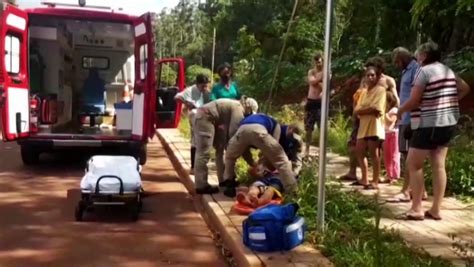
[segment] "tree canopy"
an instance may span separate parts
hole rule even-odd
[[[296,96],[304,92],[306,68],[310,67],[312,56],[316,50],[322,50],[324,41],[325,6],[327,1],[317,0],[299,0],[293,25],[287,37],[286,32],[295,1],[267,0],[207,0],[203,5],[190,0],[181,0],[177,6],[168,12],[159,13],[159,23],[157,29],[157,57],[180,56],[185,58],[188,65],[201,65],[211,68],[213,28],[216,27],[216,65],[226,61],[234,64],[237,76],[245,91],[257,97],[265,97],[268,93],[278,57],[285,37],[287,41],[276,84],[276,90],[280,96]],[[458,72],[472,70],[474,65],[474,50],[470,45],[474,44],[474,0],[393,0],[389,1],[377,0],[338,0],[335,4],[333,46],[333,69],[336,79],[343,80],[359,72],[363,63],[368,57],[379,54],[388,56],[390,51],[397,46],[404,46],[414,51],[419,42],[430,40],[437,42],[443,50],[444,55]]]

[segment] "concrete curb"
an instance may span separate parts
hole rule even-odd
[[[199,198],[198,200],[205,213],[205,218],[211,226],[219,232],[226,246],[232,253],[237,265],[242,267],[265,266],[259,258],[251,251],[236,243],[230,234],[240,235],[235,228],[231,221],[227,217],[225,213],[211,195],[206,195],[200,196],[193,193],[195,189],[193,180],[184,166],[187,164],[180,153],[179,153],[170,140],[169,140],[158,131],[157,135],[170,158],[173,165],[186,188],[195,198]]]
[[[219,202],[222,202],[222,196],[218,195],[204,195],[202,196],[194,194],[194,180],[189,174],[189,167],[181,150],[186,150],[177,146],[178,142],[171,139],[170,135],[180,135],[178,130],[165,129],[167,130],[157,130],[157,136],[165,149],[174,167],[187,189],[194,197],[203,211],[203,216],[212,228],[218,231],[224,243],[226,248],[230,250],[234,259],[238,266],[273,266],[333,266],[333,264],[318,251],[311,247],[306,245],[300,246],[293,250],[288,252],[264,253],[256,253],[243,246],[240,229],[240,225],[236,224],[235,219],[226,213],[224,206]],[[187,141],[182,146],[189,147]],[[167,131],[172,134],[166,134]]]

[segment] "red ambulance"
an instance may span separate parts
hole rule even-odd
[[[62,149],[98,149],[136,156],[143,165],[146,161],[146,148],[148,140],[154,136],[156,128],[175,128],[179,121],[181,105],[173,100],[175,94],[184,89],[184,61],[178,58],[155,61],[153,14],[148,13],[139,17],[107,10],[98,7],[74,6],[61,7],[50,3],[44,7],[24,10],[2,2],[0,12],[0,108],[4,141],[17,141],[21,147],[21,158],[26,165],[38,163],[40,154]],[[171,84],[160,80],[162,64],[174,65],[176,76]]]

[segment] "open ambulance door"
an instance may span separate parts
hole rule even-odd
[[[145,141],[150,137],[151,139],[154,135],[154,117],[153,108],[156,80],[154,62],[154,40],[152,22],[152,17],[151,13],[146,13],[137,19],[134,23],[135,46],[134,50],[135,62],[135,81],[133,101],[132,120],[132,139]]]
[[[1,118],[3,133],[3,140],[10,141],[29,136],[30,126],[29,99],[29,86],[27,58],[28,48],[28,18],[27,13],[15,7],[2,2],[0,5],[0,69],[0,98]]]
[[[173,100],[177,93],[183,91],[185,86],[185,73],[184,60],[181,58],[166,58],[158,61],[157,64],[157,73],[158,81],[156,89],[156,104],[155,108],[156,126],[158,128],[177,128],[179,123],[181,114],[182,106],[181,102]]]

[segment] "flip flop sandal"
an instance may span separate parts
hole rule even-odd
[[[355,181],[349,185],[353,186],[366,186],[366,184],[362,184],[359,180],[357,180]]]
[[[410,197],[406,197],[406,196],[402,194],[398,194],[397,196],[387,199],[387,202],[390,203],[407,203],[411,201],[411,199]]]
[[[441,220],[443,219],[440,217],[436,217],[432,215],[429,211],[426,211],[424,214],[425,218],[426,218],[438,221]]]
[[[353,177],[348,175],[345,175],[341,176],[337,179],[344,181],[357,181],[357,177]]]
[[[376,187],[372,184],[367,184],[369,185],[364,185],[363,190],[378,190],[378,187]]]
[[[413,221],[422,221],[424,220],[424,216],[419,216],[406,213],[405,213],[396,217],[396,219],[400,220]]]

